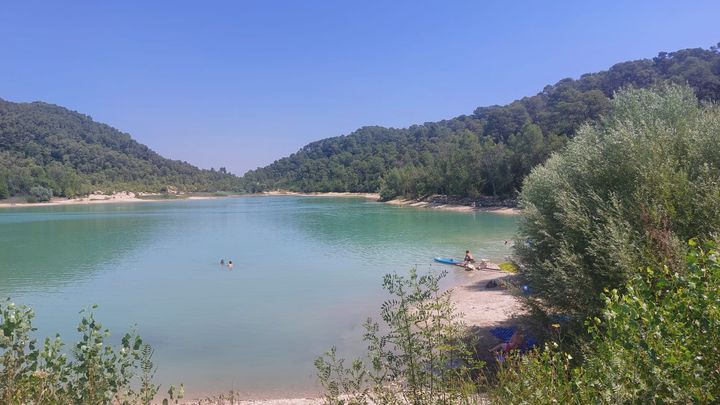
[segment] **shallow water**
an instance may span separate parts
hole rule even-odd
[[[432,263],[432,256],[462,257],[467,247],[478,257],[499,261],[509,253],[503,241],[510,239],[516,228],[516,217],[490,213],[467,213],[400,207],[353,198],[278,196],[185,201],[43,207],[0,210],[0,296],[35,308],[39,338],[60,332],[66,342],[75,342],[79,310],[97,303],[96,317],[117,336],[135,325],[143,338],[155,347],[158,380],[164,384],[183,381],[190,394],[238,390],[250,397],[275,397],[316,392],[313,359],[334,344],[343,355],[351,356],[363,351],[361,322],[374,315],[385,296],[380,286],[384,273],[404,272],[415,265],[420,271],[449,270],[448,285],[460,279],[462,270]],[[235,262],[231,270],[218,264],[221,258]]]

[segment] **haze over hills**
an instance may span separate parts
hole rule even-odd
[[[240,184],[237,177],[226,172],[202,170],[188,163],[164,158],[146,146],[134,141],[131,136],[107,125],[95,122],[90,117],[62,107],[41,102],[25,103],[15,103],[0,99],[0,198],[28,194],[31,188],[39,186],[52,190],[54,195],[70,197],[96,191],[136,191],[159,192],[174,188],[180,191],[240,191]]]
[[[248,191],[283,189],[297,191],[319,191],[380,192],[385,199],[400,196],[415,197],[439,193],[475,197],[483,195],[514,196],[530,170],[564,145],[584,122],[595,119],[609,111],[609,100],[618,89],[629,86],[644,88],[670,82],[690,85],[701,100],[716,101],[720,98],[720,53],[716,45],[707,50],[699,48],[659,53],[657,57],[619,63],[604,71],[584,75],[577,79],[567,78],[546,87],[538,94],[515,101],[507,105],[477,108],[472,114],[405,128],[363,127],[348,135],[329,138],[308,144],[300,150],[267,166],[246,173],[243,180]]]

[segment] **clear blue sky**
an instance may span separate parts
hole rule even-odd
[[[363,125],[406,126],[470,113],[478,106],[505,103],[536,92],[562,78],[605,69],[619,61],[654,57],[658,52],[693,47],[708,47],[720,41],[720,2],[716,1],[405,1],[95,1],[26,1],[5,2],[0,10],[0,97],[12,101],[47,101],[79,111],[130,134],[163,155],[207,168],[224,166],[238,174],[292,153],[310,141],[348,133]]]

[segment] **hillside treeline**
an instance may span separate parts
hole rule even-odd
[[[53,195],[70,197],[98,190],[107,192],[123,190],[157,192],[172,188],[182,191],[240,191],[240,184],[237,177],[224,172],[201,170],[187,163],[164,158],[147,147],[133,140],[130,136],[111,127],[94,121],[88,116],[57,106],[40,102],[28,103],[16,103],[0,100],[0,198],[16,195],[31,195],[31,190],[41,188],[52,191]]]
[[[563,147],[585,121],[594,120],[609,112],[611,99],[617,90],[627,87],[644,88],[667,82],[690,85],[700,100],[720,100],[720,53],[717,46],[709,49],[687,49],[669,53],[663,52],[654,58],[618,63],[606,71],[584,75],[577,79],[564,79],[533,96],[523,98],[504,106],[479,107],[472,114],[438,122],[431,122],[402,129],[375,127],[364,127],[346,136],[333,137],[308,144],[296,153],[281,159],[266,167],[248,172],[243,179],[247,190],[285,189],[296,191],[323,191],[380,192],[385,199],[397,196],[415,197],[434,194],[446,194],[471,197],[484,195],[503,196],[515,195],[532,167],[545,161],[551,153]]]

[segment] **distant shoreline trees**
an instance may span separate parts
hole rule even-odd
[[[720,101],[720,53],[717,46],[709,49],[687,49],[669,53],[662,52],[655,58],[620,63],[603,72],[582,75],[579,79],[564,79],[533,96],[520,99],[504,106],[479,107],[471,114],[437,122],[431,122],[403,129],[376,127],[363,127],[348,135],[324,139],[307,145],[297,152],[268,166],[246,173],[243,179],[244,188],[250,192],[277,189],[306,192],[379,192],[385,200],[397,197],[422,197],[438,193],[463,197],[486,196],[515,196],[521,188],[523,180],[534,166],[545,161],[552,153],[560,150],[585,122],[596,120],[610,111],[610,101],[616,91],[626,87],[649,88],[667,82],[690,86],[702,101]]]
[[[166,159],[134,140],[128,135],[106,125],[95,122],[89,117],[58,106],[38,102],[32,103],[16,103],[0,100],[0,199],[18,195],[32,196],[31,189],[41,187],[52,191],[55,196],[72,197],[98,191],[110,192],[115,191],[158,192],[163,188],[172,187],[180,191],[196,192],[233,191],[238,192],[242,190],[240,179],[222,168],[219,172],[199,169],[185,162]]]

